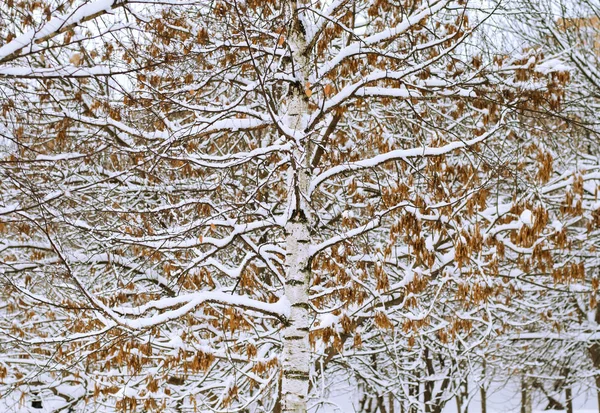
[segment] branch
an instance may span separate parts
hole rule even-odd
[[[39,44],[71,29],[85,22],[96,18],[126,4],[128,0],[98,0],[92,3],[84,4],[70,14],[53,18],[38,30],[32,29],[25,33],[19,36],[0,48],[0,63],[5,63],[17,57],[24,48],[35,44]]]
[[[466,141],[456,141],[440,147],[429,147],[405,149],[396,150],[381,154],[374,157],[355,162],[340,165],[333,167],[326,171],[316,176],[311,183],[308,192],[308,197],[310,198],[319,185],[331,178],[343,173],[373,168],[389,161],[404,160],[408,158],[423,157],[439,156],[447,154],[455,150],[469,147],[484,141],[501,128],[502,117],[495,128],[480,136]]]

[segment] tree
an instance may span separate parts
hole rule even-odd
[[[538,370],[567,382],[588,386],[588,377],[596,375],[596,389],[600,386],[596,372],[599,366],[597,336],[600,311],[597,305],[598,277],[598,184],[597,168],[600,163],[598,148],[598,121],[597,112],[599,84],[597,75],[599,27],[598,22],[599,4],[594,1],[526,2],[526,11],[520,19],[510,18],[513,36],[532,45],[547,56],[541,70],[561,64],[569,66],[570,78],[557,113],[542,126],[545,131],[544,143],[551,158],[553,171],[547,184],[536,190],[545,204],[556,231],[554,236],[548,240],[555,244],[553,248],[545,242],[538,250],[555,251],[550,272],[533,270],[528,277],[532,284],[525,292],[524,301],[528,301],[525,333],[519,335],[524,345],[537,350]],[[520,2],[507,5],[522,10],[524,4]],[[545,354],[556,355],[544,359]],[[550,347],[552,351],[539,351]]]
[[[522,238],[516,251],[548,228],[545,220],[529,232],[529,200],[506,181],[519,169],[512,146],[523,147],[518,127],[524,113],[557,100],[568,77],[559,68],[535,71],[541,57],[534,52],[517,58],[480,55],[467,43],[479,25],[468,2],[445,0],[315,2],[99,0],[92,2],[24,2],[0,6],[0,16],[14,23],[0,30],[0,89],[4,96],[1,132],[5,149],[0,171],[0,270],[2,274],[1,368],[3,404],[17,403],[21,392],[37,394],[57,409],[199,411],[207,410],[305,412],[312,396],[315,403],[328,403],[327,392],[343,381],[362,384],[379,397],[391,392],[429,412],[439,411],[461,386],[471,351],[499,329],[489,304],[514,294],[502,284],[511,262],[496,259],[506,231]],[[408,354],[423,374],[411,377],[404,365]],[[542,156],[531,168],[546,164]],[[532,148],[528,156],[546,152]]]

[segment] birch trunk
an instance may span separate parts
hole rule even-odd
[[[295,147],[289,170],[289,178],[288,221],[286,225],[286,284],[284,290],[291,307],[288,324],[283,331],[283,349],[281,395],[283,413],[305,413],[307,409],[307,402],[309,383],[310,357],[309,332],[309,308],[308,295],[310,276],[310,213],[305,203],[305,197],[308,192],[309,180],[308,176],[310,157],[309,141],[305,135],[305,120],[308,114],[308,97],[304,90],[308,77],[308,60],[305,55],[306,51],[306,42],[303,28],[299,18],[295,0],[288,3],[290,22],[287,42],[292,53],[293,69],[297,82],[289,88],[286,111],[287,125],[293,130]]]
[[[285,293],[291,305],[289,324],[283,331],[283,357],[282,364],[283,374],[281,388],[283,413],[306,413],[306,408],[309,378],[310,352],[308,337],[308,322],[309,312],[308,301],[309,259],[308,255],[309,241],[309,234],[306,222],[296,221],[301,216],[297,215],[286,226],[287,236],[286,240],[288,273],[286,278]]]

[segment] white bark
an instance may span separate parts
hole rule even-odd
[[[309,281],[309,234],[307,222],[295,222],[291,220],[286,227],[287,234],[286,241],[287,254],[286,261],[288,269],[285,288],[285,293],[291,305],[289,324],[283,331],[283,356],[282,365],[283,369],[282,386],[282,412],[287,413],[306,413],[306,407],[309,379],[310,350],[308,337],[309,327],[308,285]]]
[[[283,331],[283,349],[281,395],[282,413],[305,413],[307,408],[310,362],[308,293],[310,277],[310,213],[306,205],[309,184],[308,167],[310,160],[310,152],[308,140],[305,136],[306,120],[308,116],[308,98],[304,90],[308,77],[308,60],[305,55],[306,47],[305,37],[299,20],[295,3],[293,0],[290,4],[290,28],[288,34],[288,41],[292,54],[297,85],[290,86],[286,115],[289,128],[294,131],[293,165],[288,169],[291,175],[289,180],[288,219],[286,226],[286,277],[285,294],[291,305],[289,323]]]

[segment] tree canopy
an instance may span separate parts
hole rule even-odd
[[[598,4],[590,0],[573,11],[566,2],[558,15],[555,2],[476,2],[468,0],[293,0],[9,0],[0,5],[0,63],[0,405],[13,412],[37,402],[52,411],[279,412],[334,411],[336,394],[348,390],[357,395],[359,411],[390,413],[399,405],[412,411],[439,412],[452,398],[468,401],[467,377],[477,375],[486,387],[486,370],[532,377],[548,373],[583,383],[600,368],[598,289],[600,150],[598,143],[598,56],[589,50],[599,40]],[[564,369],[580,354],[586,354],[579,377]]]

